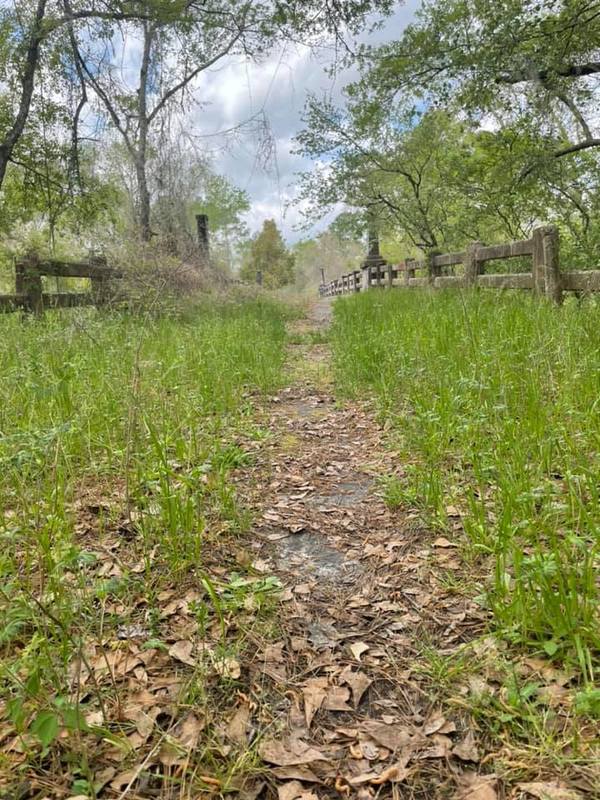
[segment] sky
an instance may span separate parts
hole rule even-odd
[[[333,78],[325,71],[333,56],[324,52],[315,57],[307,47],[289,45],[271,54],[269,58],[257,65],[237,59],[205,74],[199,82],[195,94],[199,102],[186,122],[198,137],[198,145],[213,151],[214,168],[250,194],[252,208],[245,218],[252,233],[261,228],[265,218],[274,218],[289,243],[315,234],[324,229],[342,208],[334,209],[329,217],[306,231],[297,230],[302,218],[299,207],[290,206],[296,195],[297,173],[310,170],[312,161],[294,153],[293,137],[302,129],[302,114],[307,93],[324,94],[341,101],[343,86],[358,76],[354,69],[347,70]],[[223,146],[224,139],[219,132],[233,128],[262,110],[265,114],[274,139],[275,151],[266,169],[258,162],[256,137],[248,133],[228,139],[227,147]],[[360,40],[380,43],[398,38],[404,28],[412,19],[421,0],[405,0],[384,23],[384,27],[370,35],[363,35]]]

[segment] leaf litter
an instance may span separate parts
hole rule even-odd
[[[426,530],[415,512],[389,510],[377,494],[375,478],[398,469],[368,404],[336,405],[327,377],[330,372],[327,347],[295,348],[292,385],[275,397],[260,423],[274,434],[263,442],[242,438],[237,443],[256,457],[233,473],[238,493],[254,514],[255,524],[249,535],[237,540],[214,536],[202,564],[210,584],[195,581],[158,587],[159,621],[151,620],[147,598],[105,599],[102,614],[119,622],[102,640],[82,642],[80,655],[69,667],[71,690],[85,709],[84,718],[92,736],[94,794],[97,798],[208,797],[227,792],[243,799],[314,800],[326,797],[446,797],[458,800],[540,799],[573,800],[589,796],[595,776],[586,770],[577,775],[548,775],[547,766],[506,742],[500,753],[469,712],[469,703],[491,697],[504,702],[496,664],[501,656],[494,640],[484,636],[488,615],[469,593],[456,591],[444,576],[461,577],[465,569],[459,556],[460,514],[451,507],[452,534]],[[111,509],[110,497],[81,500],[80,527],[98,557],[94,573],[109,578],[145,573],[135,551],[136,528],[125,518],[98,543],[97,509]],[[556,674],[547,660],[527,660],[516,666],[525,681],[536,678],[538,695],[560,719],[568,716],[569,675]],[[423,658],[424,649],[457,663],[466,656],[474,666],[451,686],[445,663],[433,677]],[[252,587],[274,574],[282,581],[273,615],[263,617]],[[32,774],[24,797],[75,797],[63,775],[54,785]],[[10,728],[0,728],[0,743],[18,770],[26,749]],[[257,753],[265,767],[243,769],[245,753]],[[505,769],[502,778],[491,770],[496,756]],[[325,322],[328,312],[319,306],[315,313]],[[235,578],[241,568],[248,577],[241,582]]]

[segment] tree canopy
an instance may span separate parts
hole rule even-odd
[[[575,0],[429,0],[421,6],[414,23],[396,40],[379,47],[363,47],[360,56],[361,77],[346,89],[345,105],[335,106],[328,98],[310,97],[306,105],[305,126],[297,138],[299,152],[316,160],[317,168],[302,176],[300,201],[312,219],[323,215],[342,200],[359,219],[375,214],[389,240],[404,240],[408,249],[452,249],[474,240],[492,241],[527,236],[535,224],[552,221],[561,227],[572,264],[592,266],[600,236],[599,125],[596,109],[600,85],[600,3]]]
[[[252,240],[240,276],[244,280],[250,283],[256,282],[258,273],[260,273],[263,287],[270,289],[277,289],[292,283],[294,279],[294,268],[295,260],[294,255],[287,250],[281,234],[274,220],[270,219],[264,222],[262,229]]]

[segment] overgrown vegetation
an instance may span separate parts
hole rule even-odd
[[[339,390],[350,397],[370,390],[376,396],[382,417],[392,423],[392,444],[399,455],[399,474],[385,481],[384,492],[391,506],[420,507],[440,530],[450,530],[450,521],[459,517],[467,537],[466,557],[490,564],[484,601],[493,613],[495,625],[508,640],[578,672],[582,687],[581,706],[596,714],[594,703],[586,705],[586,686],[591,688],[598,672],[600,651],[598,566],[600,555],[600,520],[598,440],[600,429],[598,409],[600,335],[597,324],[597,304],[592,301],[581,306],[574,301],[559,309],[523,296],[402,291],[372,292],[336,304],[332,339]]]
[[[141,672],[134,678],[130,670],[159,670],[167,649],[179,665],[195,664],[185,675],[173,668],[150,688],[168,687],[170,708],[194,706],[197,734],[209,721],[206,698],[239,678],[238,651],[246,647],[247,630],[263,615],[279,585],[270,576],[255,577],[238,564],[225,570],[231,538],[245,531],[249,521],[228,476],[252,457],[238,445],[239,431],[253,438],[252,408],[280,384],[285,334],[283,309],[265,301],[210,303],[177,319],[69,313],[24,323],[16,314],[0,318],[0,466],[0,585],[0,733],[3,743],[0,787],[12,797],[22,776],[71,774],[63,790],[94,797],[99,778],[89,759],[115,747],[122,763],[149,739],[154,747],[171,747],[171,763],[177,762],[178,732],[135,700],[144,684]],[[213,758],[208,732],[198,760]],[[191,647],[199,639],[204,650],[192,660]],[[230,614],[236,621],[230,634]]]

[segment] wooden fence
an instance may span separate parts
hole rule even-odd
[[[559,236],[558,229],[552,226],[543,226],[534,230],[531,239],[490,246],[477,242],[471,244],[465,251],[445,254],[431,253],[427,259],[419,261],[410,259],[396,265],[388,264],[379,256],[378,249],[372,251],[361,268],[328,283],[323,283],[320,288],[320,295],[328,297],[363,291],[376,287],[392,287],[396,286],[415,287],[429,286],[434,288],[467,287],[530,290],[557,303],[562,301],[563,292],[572,291],[581,294],[600,291],[600,270],[570,271],[560,269]],[[485,274],[486,262],[530,256],[532,265],[530,271],[517,273]],[[456,274],[456,267],[461,265],[461,274]]]
[[[55,260],[40,260],[33,254],[15,263],[15,294],[0,295],[0,312],[9,312],[21,309],[38,315],[47,309],[78,307],[94,305],[99,306],[106,304],[113,296],[114,279],[121,278],[122,274],[116,270],[107,267],[105,259],[99,257],[90,259],[85,262],[66,262]],[[78,278],[87,278],[91,280],[91,291],[86,293],[82,292],[61,292],[47,293],[43,291],[42,276]]]

